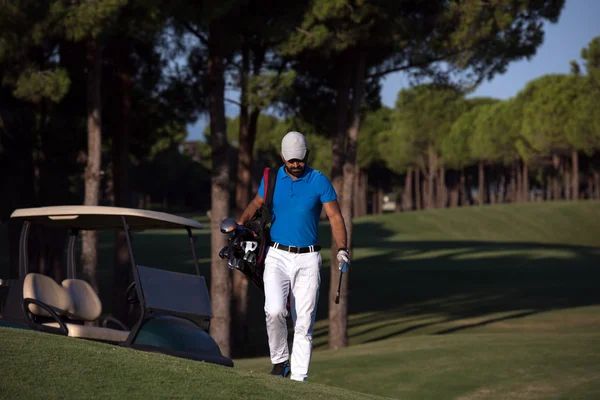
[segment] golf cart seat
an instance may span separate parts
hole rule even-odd
[[[83,322],[98,320],[102,311],[102,305],[95,291],[87,282],[77,279],[68,279],[62,282],[62,286],[57,283],[50,277],[35,273],[29,273],[24,280],[23,289],[23,297],[27,310],[26,317],[31,325],[40,330],[63,334],[72,337],[114,342],[124,342],[129,334],[129,330],[120,330],[102,327],[84,325]],[[36,319],[30,317],[29,313],[42,318]]]
[[[52,318],[56,316],[65,317],[68,315],[68,310],[73,310],[73,302],[68,290],[61,286],[50,277],[37,273],[29,273],[25,278],[23,284],[23,298],[28,312],[36,316],[41,317]]]
[[[102,312],[102,304],[98,296],[90,284],[83,280],[79,279],[64,279],[61,284],[68,292],[73,302],[73,310],[71,314],[71,318],[83,321],[93,321],[99,318]]]

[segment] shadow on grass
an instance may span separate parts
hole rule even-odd
[[[352,343],[366,343],[400,336],[424,329],[430,334],[447,334],[464,331],[496,322],[527,317],[545,311],[600,304],[600,290],[596,288],[600,273],[597,264],[600,248],[567,245],[517,242],[394,240],[388,239],[397,234],[373,222],[362,222],[355,225],[355,257],[350,274],[349,338]],[[151,232],[134,236],[134,247],[138,264],[194,273],[193,261],[185,233],[176,234],[159,232]],[[245,357],[267,356],[268,350],[263,308],[264,297],[261,291],[249,285],[249,342],[245,347]],[[101,236],[99,279],[101,296],[106,312],[110,310],[112,277],[112,234]],[[315,349],[326,348],[328,331],[326,320],[328,316],[329,268],[325,261],[321,275],[322,283],[317,311],[317,327],[314,333]],[[197,251],[201,272],[206,278],[210,289],[210,232],[198,233]],[[329,227],[325,225],[320,232],[326,260],[330,237]]]
[[[546,311],[600,304],[600,293],[595,284],[600,277],[598,262],[600,249],[580,246],[515,242],[454,241],[386,241],[393,232],[386,231],[377,224],[361,224],[355,238],[357,259],[353,264],[350,278],[349,313],[365,315],[349,321],[349,339],[355,343],[364,343],[396,337],[428,326],[427,333],[446,334],[478,327],[497,322],[525,317]],[[314,332],[315,348],[326,347],[328,329],[325,323]],[[320,297],[317,320],[327,319],[327,292]],[[329,286],[328,273],[324,275],[324,288]],[[378,254],[369,256],[369,249],[376,249]],[[361,251],[367,255],[360,258]]]
[[[373,342],[403,335],[426,327],[431,334],[446,334],[466,330],[499,321],[526,317],[543,311],[583,306],[600,303],[600,293],[595,286],[600,274],[597,264],[600,249],[580,246],[516,242],[455,241],[398,241],[388,240],[394,233],[375,223],[366,222],[356,225],[355,237],[356,255],[350,276],[349,339],[355,343]],[[154,233],[138,236],[134,247],[141,249],[140,264],[194,272],[186,236]],[[267,356],[268,350],[263,310],[264,294],[251,284],[249,290],[249,342],[245,347],[246,357]],[[317,311],[317,321],[321,321],[314,333],[315,349],[326,348],[328,329],[326,322],[328,316],[329,268],[325,261],[321,274],[322,282]],[[201,234],[197,245],[201,270],[210,286],[210,235]],[[321,232],[325,258],[329,243],[329,228],[325,226]],[[289,323],[290,343],[294,331]]]

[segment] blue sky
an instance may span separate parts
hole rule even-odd
[[[568,73],[570,69],[570,61],[575,60],[581,63],[580,52],[595,36],[600,35],[600,0],[567,0],[557,24],[545,24],[545,34],[544,41],[530,60],[524,59],[509,65],[506,72],[501,75],[497,75],[490,81],[483,82],[471,96],[482,96],[506,99],[515,95],[523,88],[528,81],[545,74],[554,73]],[[393,107],[398,91],[408,86],[408,80],[406,75],[401,73],[389,74],[382,83],[382,102],[388,106]],[[187,139],[196,140],[201,138],[202,132],[208,121],[206,117],[201,119],[195,124],[188,127],[189,134]],[[228,116],[234,116],[238,114],[237,106],[226,102],[226,112]],[[234,91],[227,96],[237,97]]]

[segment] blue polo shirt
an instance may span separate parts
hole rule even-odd
[[[271,240],[289,246],[305,247],[318,244],[318,224],[323,204],[337,199],[337,195],[329,179],[319,171],[313,169],[306,165],[304,174],[294,180],[286,173],[283,165],[279,168],[276,179],[275,191],[273,195],[271,234]],[[262,177],[258,191],[259,195],[264,199],[264,179]]]

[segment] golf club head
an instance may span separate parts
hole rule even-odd
[[[230,258],[228,264],[229,268],[232,269],[240,269],[240,261],[242,261],[238,258]]]
[[[237,222],[233,218],[229,217],[222,221],[220,225],[220,229],[221,233],[230,233],[234,231],[238,226]]]
[[[229,246],[224,246],[219,253],[219,257],[222,259],[226,259],[229,258]]]
[[[249,252],[248,252],[244,255],[244,259],[249,265],[254,266],[256,263],[257,258],[255,253]]]

